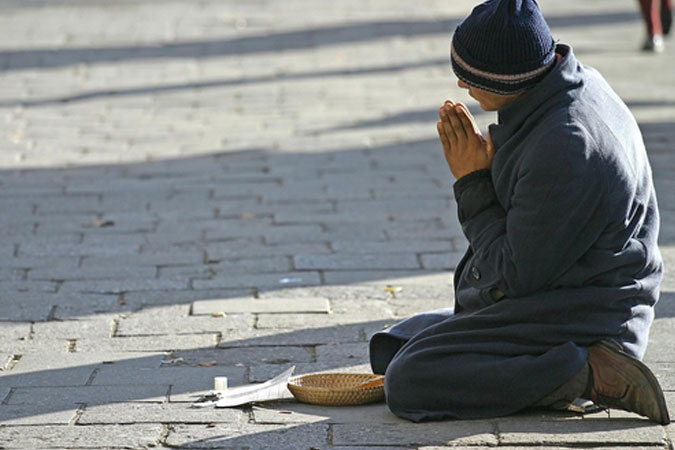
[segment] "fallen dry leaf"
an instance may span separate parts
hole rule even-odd
[[[89,223],[89,227],[96,228],[101,228],[113,226],[115,225],[115,221],[113,220],[109,220],[99,219],[101,220],[96,220]]]
[[[206,362],[203,362],[198,365],[201,367],[209,367],[214,366],[218,363],[215,361],[210,361]]]

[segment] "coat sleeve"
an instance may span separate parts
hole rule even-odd
[[[467,263],[462,275],[469,284],[477,289],[498,288],[508,297],[524,296],[545,289],[584,255],[598,238],[607,222],[604,199],[607,189],[601,161],[590,148],[593,144],[581,133],[566,133],[560,136],[548,135],[547,144],[530,150],[515,175],[516,179],[507,211],[498,200],[489,171],[479,171],[457,180],[454,187],[460,223],[475,255]]]

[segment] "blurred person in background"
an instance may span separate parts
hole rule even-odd
[[[663,37],[669,35],[671,29],[673,17],[672,8],[672,0],[639,0],[640,6],[646,29],[647,35],[642,48],[646,51],[657,52],[662,52],[664,49],[664,41]]]

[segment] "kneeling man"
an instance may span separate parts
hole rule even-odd
[[[459,84],[487,111],[498,111],[498,123],[491,125],[484,139],[465,105],[448,100],[441,108],[437,128],[448,165],[457,180],[454,189],[461,226],[470,246],[454,274],[455,308],[420,314],[373,336],[370,347],[373,372],[385,374],[387,403],[395,414],[414,421],[482,418],[506,415],[534,405],[565,406],[578,398],[590,399],[599,406],[633,411],[664,425],[670,421],[661,389],[652,372],[640,360],[644,354],[664,266],[657,246],[659,216],[651,173],[641,133],[629,110],[598,72],[580,63],[569,46],[555,42],[535,0],[491,0],[477,6],[457,28],[452,39],[451,62]]]

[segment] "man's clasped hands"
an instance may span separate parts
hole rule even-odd
[[[457,180],[472,172],[483,169],[490,169],[495,150],[488,130],[487,139],[484,138],[467,107],[460,102],[456,103],[447,100],[439,110],[440,119],[437,123],[437,129],[443,148],[446,160],[453,175]]]

